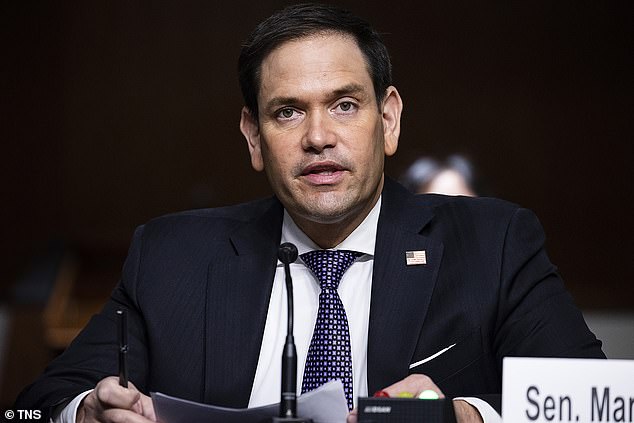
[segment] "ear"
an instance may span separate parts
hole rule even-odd
[[[385,96],[382,103],[382,113],[385,149],[385,156],[391,156],[396,152],[398,145],[398,141],[400,133],[400,121],[403,108],[403,103],[399,93],[393,85],[387,88]]]
[[[251,160],[252,167],[257,171],[261,171],[264,169],[264,165],[262,156],[261,147],[259,125],[257,121],[246,107],[243,107],[241,112],[240,129],[247,142]]]

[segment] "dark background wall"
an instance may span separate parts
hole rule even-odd
[[[264,176],[251,171],[245,144],[237,127],[241,102],[235,70],[240,44],[256,23],[285,2],[236,0],[232,1],[148,2],[109,1],[85,2],[2,2],[2,18],[2,193],[0,251],[2,275],[0,289],[4,299],[29,262],[51,239],[62,239],[73,247],[124,255],[134,227],[154,216],[186,208],[225,205],[269,194]],[[634,17],[630,1],[562,1],[500,2],[478,1],[340,2],[373,22],[383,34],[393,57],[395,83],[406,102],[399,154],[387,162],[387,173],[396,177],[419,155],[467,154],[488,183],[489,193],[521,204],[536,211],[546,229],[550,253],[580,305],[585,308],[634,308],[632,207],[633,61]]]

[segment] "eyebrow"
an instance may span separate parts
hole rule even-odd
[[[268,110],[276,108],[280,106],[291,104],[295,104],[300,100],[296,97],[276,97],[272,99],[265,105],[265,110]]]
[[[332,91],[330,95],[331,97],[335,98],[354,94],[365,93],[365,88],[363,85],[355,83],[351,83],[343,86]],[[288,96],[288,97],[281,96],[272,98],[265,106],[264,110],[270,110],[282,106],[292,104],[296,104],[300,102],[300,99],[297,97]]]
[[[333,96],[338,97],[353,94],[363,93],[365,92],[365,88],[363,85],[355,83],[352,83],[345,85],[342,87],[333,91]]]

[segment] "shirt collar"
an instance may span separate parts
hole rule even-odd
[[[359,252],[373,256],[375,248],[377,229],[382,199],[380,196],[378,200],[370,212],[359,226],[345,239],[339,244],[332,249],[336,250],[350,250]],[[318,245],[307,236],[295,223],[289,214],[284,209],[283,223],[282,227],[281,242],[290,242],[296,245],[300,255],[309,251],[322,249]]]

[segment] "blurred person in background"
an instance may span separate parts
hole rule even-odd
[[[403,174],[399,182],[412,192],[417,194],[432,193],[450,195],[461,195],[474,197],[482,194],[480,188],[476,188],[477,184],[473,166],[470,161],[463,156],[455,154],[450,156],[444,160],[440,160],[432,157],[422,157],[413,162]]]

